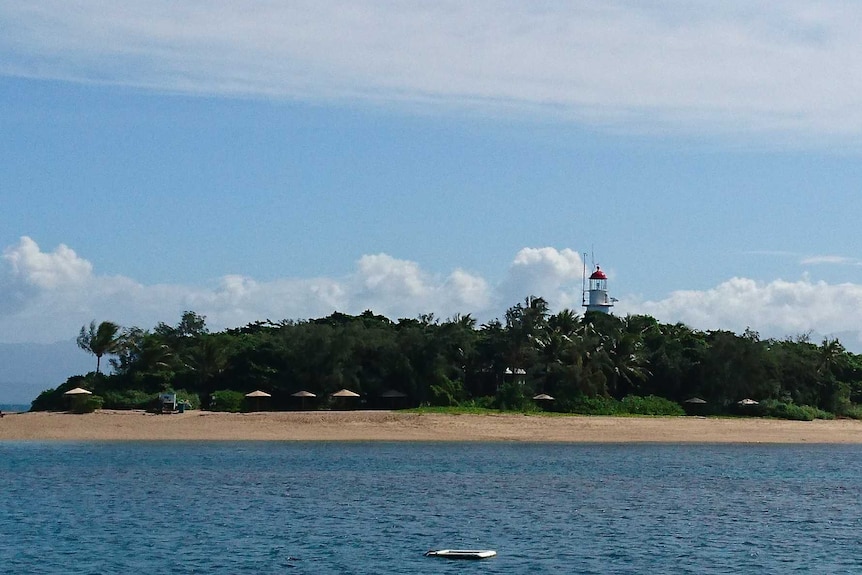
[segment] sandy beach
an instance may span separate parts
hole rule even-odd
[[[862,443],[862,422],[851,420],[801,422],[763,419],[721,419],[690,417],[647,417],[549,416],[508,414],[494,415],[450,415],[373,411],[267,412],[237,414],[193,411],[180,414],[158,415],[137,411],[100,410],[94,413],[82,415],[52,412],[6,414],[0,421],[0,440],[83,440],[100,441],[123,440],[255,440],[304,441],[496,441],[585,443],[590,442],[759,443]]]

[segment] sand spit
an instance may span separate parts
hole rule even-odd
[[[100,410],[94,413],[82,415],[52,412],[8,414],[0,420],[0,440],[85,440],[98,441],[121,440],[259,440],[298,441],[493,441],[602,443],[647,442],[702,443],[862,443],[862,422],[851,420],[800,422],[763,419],[720,419],[689,417],[646,417],[548,416],[508,414],[494,415],[451,415],[374,411],[264,412],[238,414],[192,411],[181,414],[158,415],[137,411]]]

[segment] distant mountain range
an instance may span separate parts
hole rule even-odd
[[[23,343],[9,344],[0,343],[0,404],[28,404],[46,389],[55,388],[66,381],[72,375],[84,374],[95,369],[95,358],[80,349],[74,340],[70,340],[48,344]]]

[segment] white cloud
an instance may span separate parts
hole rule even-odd
[[[18,245],[9,247],[3,251],[3,259],[10,264],[12,276],[26,284],[45,289],[53,289],[63,285],[74,284],[79,285],[89,280],[92,269],[92,265],[87,261],[79,258],[73,250],[62,244],[51,253],[44,253],[40,251],[38,245],[28,237],[22,237]]]
[[[765,337],[783,337],[806,333],[810,331],[822,334],[851,333],[856,334],[856,342],[844,342],[849,347],[860,349],[862,342],[862,285],[846,283],[832,284],[813,282],[806,277],[794,282],[779,280],[761,282],[745,278],[733,278],[711,289],[702,291],[677,291],[661,301],[633,302],[621,302],[626,311],[652,315],[661,321],[681,322],[700,329],[727,329],[740,333],[747,327],[757,330]]]
[[[572,308],[576,310],[580,309],[582,280],[584,272],[583,261],[578,253],[568,248],[561,250],[549,247],[542,248],[524,248],[517,253],[510,267],[508,275],[499,290],[504,301],[499,302],[504,306],[512,305],[529,295],[542,296],[555,308]]]
[[[425,3],[324,0],[285,2],[170,1],[36,0],[28,2],[0,2],[0,74],[105,83],[191,93],[398,103],[423,106],[456,106],[500,113],[538,113],[632,130],[661,130],[799,134],[798,142],[837,137],[856,139],[862,132],[862,69],[857,65],[862,49],[857,23],[862,20],[862,4],[838,0],[812,3],[799,0],[762,4],[734,0],[706,5],[674,0],[649,4],[627,1],[555,1],[528,3],[511,0]]]
[[[16,305],[0,305],[0,342],[51,342],[73,337],[82,325],[93,319],[109,319],[126,326],[154,327],[158,322],[176,323],[184,310],[193,310],[206,316],[213,330],[236,327],[258,320],[300,319],[325,316],[335,311],[358,313],[368,309],[395,319],[433,312],[439,317],[449,317],[457,313],[486,311],[491,307],[492,291],[484,279],[459,268],[444,278],[425,273],[416,262],[397,259],[385,254],[362,256],[353,272],[342,278],[281,279],[263,283],[248,277],[227,275],[211,286],[156,285],[146,286],[126,277],[92,274],[92,265],[63,245],[52,253],[42,252],[34,240],[24,236],[19,244],[5,250],[5,269],[0,268],[0,283],[10,285],[4,292]]]
[[[545,297],[554,311],[567,307],[580,313],[583,263],[578,253],[569,249],[525,248],[517,252],[503,281],[495,286],[476,275],[458,268],[444,277],[425,272],[418,263],[382,254],[362,256],[353,271],[340,278],[295,278],[261,282],[248,277],[229,275],[209,286],[143,285],[129,278],[94,274],[92,264],[64,245],[45,253],[31,238],[23,237],[17,245],[5,249],[0,274],[3,292],[15,305],[0,305],[0,343],[68,341],[88,321],[109,319],[126,326],[154,327],[158,322],[176,323],[185,309],[206,315],[210,327],[217,330],[240,326],[253,321],[323,317],[335,311],[356,314],[368,309],[394,319],[428,313],[444,318],[469,313],[481,321],[502,317],[504,310],[530,294]],[[615,309],[615,314],[647,313],[666,323],[680,321],[698,329],[728,329],[739,333],[749,326],[767,337],[783,337],[812,331],[821,334],[852,334],[858,341],[844,341],[850,349],[862,349],[862,285],[817,282],[805,277],[797,281],[776,280],[768,282],[736,277],[708,290],[675,291],[660,301],[643,301],[622,297]]]
[[[490,300],[490,291],[486,281],[463,270],[456,270],[445,279],[434,278],[422,271],[417,263],[394,258],[385,254],[365,255],[359,260],[356,273],[346,282],[352,294],[353,305],[395,317],[415,317],[423,313],[433,312],[439,316],[449,316],[459,313],[467,313],[466,307],[475,310],[487,311]],[[379,310],[390,310],[386,314]]]
[[[801,264],[804,265],[817,265],[821,264],[838,265],[853,265],[855,266],[862,265],[862,261],[857,259],[844,256],[832,255],[816,255],[814,256],[808,256],[802,259]]]

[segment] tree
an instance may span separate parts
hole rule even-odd
[[[97,359],[96,369],[96,373],[100,373],[100,361],[102,356],[106,354],[111,354],[115,352],[119,344],[118,334],[120,329],[119,325],[108,321],[104,321],[97,325],[94,319],[88,326],[82,326],[77,341],[78,346],[82,349],[95,355]]]
[[[523,305],[520,303],[508,309],[505,315],[505,326],[508,343],[507,358],[508,365],[506,367],[511,369],[513,373],[518,369],[528,370],[534,362],[537,351],[536,340],[546,328],[549,308],[547,302],[542,297],[528,296],[525,300]]]
[[[189,349],[185,364],[194,372],[197,385],[201,388],[208,381],[216,377],[223,372],[228,363],[228,342],[226,338],[215,335],[206,335],[198,338],[197,345]]]
[[[169,326],[163,322],[159,323],[154,330],[154,333],[168,340],[173,340],[200,336],[208,334],[208,330],[206,326],[206,317],[198,314],[192,311],[185,311],[176,327]]]
[[[850,356],[838,339],[831,339],[827,337],[823,341],[819,349],[819,359],[817,372],[820,376],[822,389],[820,402],[820,407],[829,411],[843,415],[850,407],[850,384],[845,381],[845,372],[851,364]]]
[[[638,392],[638,383],[646,381],[650,373],[644,351],[643,337],[645,329],[639,329],[641,321],[627,317],[621,323],[622,328],[608,344],[608,351],[612,365],[609,377],[609,383],[611,394],[620,399],[633,392]]]

